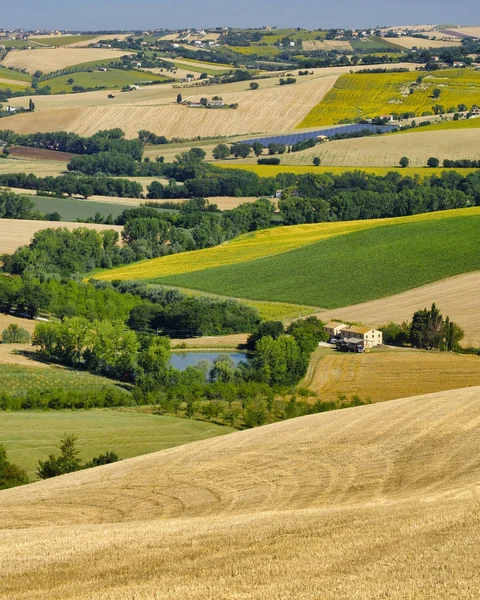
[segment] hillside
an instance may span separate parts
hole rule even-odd
[[[346,306],[391,295],[452,276],[480,270],[480,261],[477,250],[477,237],[480,220],[479,209],[467,210],[430,213],[408,218],[297,226],[263,231],[255,236],[244,236],[217,249],[190,253],[185,256],[162,258],[108,271],[102,275],[102,279],[149,279],[159,283],[248,299],[284,302],[329,308]],[[287,232],[291,235],[290,247],[281,239]],[[301,239],[302,232],[311,236]]]
[[[166,451],[0,493],[2,599],[17,600],[51,597],[76,599],[161,598],[167,600],[221,598],[292,598],[332,600],[387,598],[395,600],[476,599],[479,551],[478,547],[478,487],[480,476],[478,423],[480,391],[477,387],[306,417]]]

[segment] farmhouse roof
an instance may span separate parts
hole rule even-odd
[[[369,327],[350,326],[346,329],[343,331],[355,334],[365,334],[373,330],[373,328]]]
[[[345,328],[348,327],[347,325],[341,322],[333,321],[332,321],[323,326],[326,328],[336,328],[341,327]]]

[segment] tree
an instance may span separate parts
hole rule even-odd
[[[427,162],[427,166],[431,168],[435,168],[439,167],[440,162],[438,158],[434,157],[430,157]]]
[[[0,490],[7,489],[21,485],[28,484],[29,480],[26,471],[16,465],[9,462],[8,460],[6,451],[3,445],[0,445]]]
[[[29,332],[25,329],[20,327],[16,324],[11,323],[8,327],[3,330],[2,335],[2,342],[6,344],[17,343],[30,343],[30,336]]]
[[[258,142],[254,142],[252,145],[252,149],[256,157],[260,156],[263,153],[264,147],[262,143]]]
[[[409,166],[410,162],[409,158],[405,156],[400,159],[399,164],[401,168],[406,168]]]
[[[218,144],[213,150],[212,155],[213,153],[213,157],[217,160],[225,160],[230,155],[230,151],[229,147],[225,144]]]
[[[440,97],[441,93],[441,89],[437,88],[436,87],[433,91],[432,97],[435,99],[438,99]]]
[[[321,165],[321,158],[316,156],[316,157],[313,158],[313,165],[317,167]]]
[[[84,464],[84,468],[91,468],[108,464],[111,464],[119,461],[120,459],[116,453],[112,451],[108,451],[104,453],[92,458],[91,460]]]
[[[182,103],[183,99],[182,95],[180,92],[177,96],[177,102],[178,104]]]
[[[37,470],[37,474],[41,479],[45,479],[80,470],[82,465],[79,455],[79,451],[76,447],[76,443],[78,439],[74,434],[64,434],[61,439],[58,448],[61,454],[58,456],[51,454],[46,461],[39,461],[39,465]]]
[[[32,99],[30,97],[29,102],[29,110],[30,112],[34,112],[35,110],[35,105]]]
[[[251,82],[250,84],[250,88],[251,90],[255,90],[259,88],[259,84],[256,82]]]
[[[247,144],[239,142],[240,143],[236,143],[231,146],[230,153],[237,158],[244,158],[248,157],[251,151],[251,147]]]

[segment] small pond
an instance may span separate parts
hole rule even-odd
[[[252,357],[246,353],[238,352],[219,351],[211,352],[202,352],[182,351],[180,352],[172,352],[171,359],[171,363],[174,368],[181,371],[185,370],[187,367],[196,365],[201,361],[207,361],[211,363],[219,356],[228,356],[232,359],[235,366],[236,366],[241,362],[248,362]]]

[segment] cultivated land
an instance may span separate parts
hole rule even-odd
[[[73,86],[81,86],[85,88],[97,88],[102,87],[108,89],[116,89],[121,88],[127,85],[131,85],[154,81],[159,82],[166,81],[167,77],[142,71],[132,70],[127,71],[119,69],[110,69],[105,72],[96,71],[92,72],[80,72],[64,75],[43,81],[42,84],[50,86],[53,94],[64,92],[73,92]],[[74,83],[67,83],[72,79]]]
[[[331,350],[326,357],[323,349],[319,349],[312,357],[307,376],[301,385],[307,387],[318,394],[322,400],[336,400],[340,393],[348,396],[357,395],[363,399],[369,398],[374,402],[381,402],[405,397],[414,394],[423,394],[455,389],[459,387],[480,386],[480,362],[477,356],[469,356],[447,353],[436,353],[407,349],[398,349],[359,355],[341,353]]]
[[[0,174],[7,173],[33,173],[38,176],[42,177],[49,176],[57,176],[66,170],[67,163],[49,160],[18,159],[9,157],[9,158],[0,160]]]
[[[27,245],[31,242],[33,235],[37,232],[45,229],[65,227],[71,230],[83,227],[97,231],[114,230],[121,234],[122,226],[89,224],[68,222],[37,221],[8,219],[0,219],[0,254],[7,254],[12,253],[20,246]]]
[[[108,450],[114,450],[123,459],[146,454],[197,441],[231,433],[232,429],[212,424],[184,419],[158,416],[133,412],[110,410],[76,411],[20,412],[2,413],[0,421],[0,438],[13,462],[23,465],[31,478],[36,478],[35,472],[39,461],[46,459],[49,454],[56,453],[59,440],[64,433],[68,432],[78,436],[78,447],[84,460],[90,460],[92,457]]]
[[[71,45],[83,45],[88,43],[92,43],[95,38],[95,35],[59,35],[55,36],[43,35],[31,37],[29,39],[30,42],[41,44],[47,46],[54,46],[58,47],[63,46],[63,47]]]
[[[423,76],[422,83],[416,83],[419,73],[350,74],[342,76],[336,83],[334,87],[316,107],[299,123],[298,127],[311,127],[339,123],[344,119],[372,118],[393,113],[414,112],[418,117],[427,111],[433,112],[432,107],[437,104],[441,104],[447,109],[463,103],[469,107],[480,102],[480,72],[470,69],[450,69]],[[440,89],[441,93],[438,99],[432,97],[434,89]]]
[[[396,45],[406,49],[419,48],[429,48],[433,49],[453,47],[457,47],[461,45],[460,39],[455,40],[452,36],[447,36],[445,39],[425,39],[408,36],[403,36],[401,37],[391,39]],[[440,33],[441,38],[443,37]]]
[[[390,321],[401,323],[406,320],[410,320],[414,312],[421,308],[429,308],[433,301],[441,308],[443,314],[447,315],[464,329],[466,334],[462,344],[466,346],[480,346],[480,299],[477,292],[480,286],[480,273],[476,272],[450,278],[385,298],[361,304],[321,312],[317,316],[326,322],[332,319],[343,319],[347,321],[355,321],[378,327]]]
[[[438,157],[442,164],[444,159],[458,160],[463,159],[480,160],[480,144],[478,144],[480,119],[460,121],[460,123],[478,122],[478,126],[474,127],[437,129],[436,125],[428,126],[428,132],[422,128],[408,131],[416,131],[415,135],[410,135],[406,132],[396,134],[332,141],[301,152],[286,154],[282,157],[282,165],[297,164],[311,165],[314,157],[319,156],[324,166],[360,167],[360,166],[397,167],[401,157],[406,156],[410,159],[410,165],[417,167],[425,167],[429,157]],[[425,169],[427,175],[429,170]]]
[[[10,600],[56,598],[108,600],[136,596],[180,600],[218,597],[263,599],[276,597],[333,600],[369,600],[375,595],[395,600],[444,598],[474,600],[477,596],[478,564],[478,505],[475,489],[478,484],[480,439],[478,431],[480,388],[470,388],[315,415],[197,443],[0,493],[2,584],[0,597]],[[196,570],[185,569],[186,559]]]
[[[113,49],[93,48],[62,48],[48,49],[17,50],[10,51],[2,61],[3,66],[25,69],[30,73],[35,73],[38,69],[44,73],[48,73],[86,62],[100,60],[111,60],[123,56],[129,53]]]

